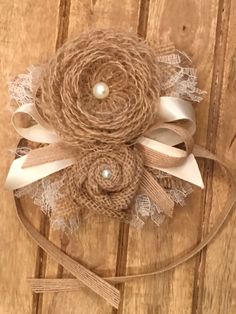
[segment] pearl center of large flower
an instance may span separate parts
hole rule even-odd
[[[107,84],[103,82],[99,82],[95,84],[92,91],[94,96],[98,99],[103,99],[107,97],[108,97],[109,93],[109,88]]]

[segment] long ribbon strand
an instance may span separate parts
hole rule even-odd
[[[47,292],[72,291],[80,288],[84,278],[80,279],[80,272],[74,271],[82,268],[89,274],[88,280],[89,282],[89,288],[91,281],[94,286],[91,289],[97,293],[111,304],[117,308],[119,300],[119,295],[115,288],[104,285],[104,280],[111,284],[122,283],[146,277],[154,276],[169,271],[186,262],[192,258],[208,245],[216,236],[224,224],[232,209],[236,201],[236,182],[231,172],[225,163],[219,160],[216,156],[200,146],[194,145],[194,155],[200,158],[213,160],[218,163],[222,167],[226,169],[230,180],[230,187],[229,196],[225,205],[216,222],[206,237],[191,250],[186,254],[170,263],[152,272],[130,275],[114,277],[104,277],[101,282],[99,277],[86,269],[76,261],[57,248],[48,240],[39,233],[31,224],[24,215],[19,200],[16,199],[17,210],[18,218],[34,241],[68,271],[75,276],[77,276],[77,279],[28,279],[30,285],[34,292],[38,293]],[[91,277],[95,276],[96,279],[90,281]]]
[[[25,216],[22,209],[19,199],[15,198],[17,211],[17,215],[21,223],[27,232],[36,243],[39,246],[53,259],[59,264],[63,266],[66,270],[74,276],[82,283],[103,298],[110,304],[116,308],[118,308],[119,303],[120,299],[120,292],[106,281],[67,255],[57,247],[50,241],[45,238],[30,222]]]

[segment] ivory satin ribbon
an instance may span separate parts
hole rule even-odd
[[[61,140],[60,139],[53,130],[51,130],[49,125],[44,121],[38,112],[34,104],[30,103],[26,104],[24,104],[17,109],[13,114],[12,119],[12,123],[14,127],[18,134],[22,136],[22,137],[34,142],[45,143],[53,143],[58,142]],[[24,127],[20,126],[19,122],[17,120],[18,115],[20,119],[20,116],[26,117],[33,120],[35,124],[32,126]]]
[[[204,188],[203,181],[197,163],[193,154],[186,156],[184,151],[171,146],[181,143],[182,139],[173,131],[164,128],[162,129],[154,130],[138,140],[143,145],[148,147],[157,152],[162,152],[169,156],[185,156],[186,158],[182,164],[176,167],[167,168],[163,167],[156,167],[159,169],[202,188]],[[27,155],[14,160],[12,164],[6,180],[5,188],[12,190],[20,188],[56,172],[72,165],[76,160],[73,155],[66,158],[60,159],[50,162],[44,162],[35,166],[27,167],[23,167],[27,159]],[[17,132],[26,139],[37,142],[50,144],[55,143],[60,143],[60,138],[47,124],[40,116],[34,104],[26,104],[17,109],[13,115],[12,122]],[[161,97],[158,109],[160,114],[160,118],[165,122],[171,123],[176,121],[184,123],[191,136],[194,133],[196,128],[194,111],[190,102],[174,97]],[[18,124],[17,117],[19,115],[27,116],[34,120],[35,125],[27,127],[23,127]],[[172,136],[174,140],[171,141]],[[45,156],[47,154],[45,149]],[[164,140],[166,136],[166,141]]]
[[[158,113],[161,119],[165,122],[176,122],[178,121],[184,123],[190,135],[193,136],[196,130],[195,112],[191,102],[184,100],[179,98],[166,96],[160,97],[160,102],[158,108]],[[179,144],[181,140],[179,136],[173,132],[168,130],[162,130],[154,130],[147,133],[147,137],[166,144],[172,146]]]

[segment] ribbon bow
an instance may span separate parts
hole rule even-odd
[[[193,143],[192,137],[196,130],[195,113],[191,103],[180,98],[170,97],[161,97],[158,107],[159,116],[162,122],[156,125],[144,136],[138,139],[137,143],[139,148],[143,150],[145,158],[145,165],[158,169],[202,188],[204,187],[201,175],[195,158],[192,153]],[[62,143],[59,137],[42,118],[39,114],[34,104],[31,103],[20,106],[14,113],[12,119],[13,126],[21,136],[31,141],[50,145],[30,151],[28,154],[13,161],[6,180],[6,187],[11,190],[18,189],[74,164],[76,160],[77,153],[75,149]],[[17,117],[20,115],[27,116],[34,120],[35,124],[32,126],[24,127],[20,126]],[[172,146],[185,142],[186,152],[180,149]]]

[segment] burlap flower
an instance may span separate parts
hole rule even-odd
[[[92,209],[105,215],[123,220],[129,221],[131,216],[131,205],[138,190],[141,176],[143,171],[143,163],[140,153],[137,149],[124,146],[122,146],[118,149],[114,149],[113,151],[103,152],[92,152],[84,155],[70,170],[70,183],[69,181],[71,195],[79,208],[91,210]]]
[[[172,216],[174,203],[182,203],[189,192],[183,185],[177,186],[172,179],[161,181],[162,173],[153,173],[152,167],[163,167],[163,158],[158,157],[137,145],[140,136],[148,136],[146,131],[157,127],[160,96],[171,96],[193,101],[200,101],[203,93],[197,86],[196,72],[191,66],[191,61],[186,54],[176,50],[172,43],[152,48],[146,42],[135,35],[108,30],[101,30],[85,33],[61,47],[47,65],[32,70],[28,75],[20,76],[11,84],[11,95],[21,104],[35,103],[44,120],[51,126],[50,130],[55,131],[59,136],[60,145],[66,149],[62,157],[68,156],[68,151],[73,152],[72,156],[76,161],[76,165],[50,176],[49,182],[40,181],[41,201],[41,206],[45,212],[49,214],[54,225],[67,226],[68,230],[74,229],[81,217],[91,210],[125,221],[134,221],[143,224],[143,217],[149,216],[158,226],[163,219],[163,215]],[[98,95],[98,86],[104,88],[105,94]],[[50,180],[55,191],[53,193],[56,197],[51,197]],[[54,160],[57,154],[50,153]],[[151,160],[147,161],[147,155]]]
[[[103,31],[94,31],[81,35],[76,39],[67,43],[59,50],[46,68],[41,90],[41,97],[38,106],[44,117],[59,134],[63,141],[85,148],[91,148],[100,143],[107,145],[125,143],[131,144],[152,125],[156,118],[156,109],[160,94],[159,69],[156,55],[145,42],[134,35],[105,30]],[[92,92],[94,85],[99,82],[105,82],[109,88],[109,95],[104,99],[97,99]]]

